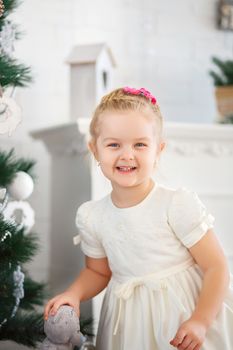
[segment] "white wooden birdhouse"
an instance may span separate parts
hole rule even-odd
[[[100,100],[101,97],[112,89],[112,77],[113,67],[115,67],[115,61],[111,52],[111,51],[105,43],[98,44],[78,45],[73,48],[66,62],[70,65],[70,108],[71,120],[75,120],[78,118],[90,118],[92,115],[95,107]]]

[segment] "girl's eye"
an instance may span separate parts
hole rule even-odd
[[[143,143],[137,143],[136,145],[147,146]]]
[[[115,143],[111,143],[113,144],[109,144],[108,147],[116,147],[114,146],[119,144]]]

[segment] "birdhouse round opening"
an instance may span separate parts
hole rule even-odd
[[[107,89],[108,83],[108,73],[105,71],[102,72],[103,83],[104,89]]]

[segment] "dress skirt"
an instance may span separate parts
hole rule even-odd
[[[131,349],[136,350],[175,350],[169,343],[174,337],[180,325],[192,315],[202,287],[203,273],[197,264],[195,264],[193,258],[179,265],[160,272],[139,277],[127,277],[113,276],[108,285],[105,296],[103,301],[96,342],[96,350],[127,350]],[[231,283],[223,304],[216,318],[208,330],[203,344],[201,350],[233,350],[233,277],[231,274]]]

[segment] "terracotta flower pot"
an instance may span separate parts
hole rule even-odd
[[[216,99],[217,103],[217,107],[220,115],[220,118],[226,118],[232,116],[233,116],[233,85],[228,85],[230,86],[222,86],[216,87],[215,92]]]

